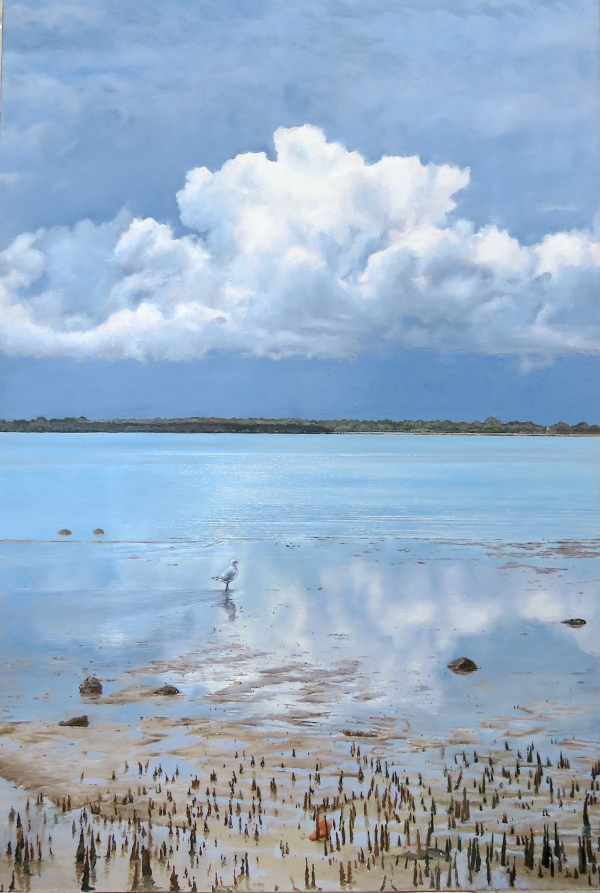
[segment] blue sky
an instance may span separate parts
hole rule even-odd
[[[598,421],[600,404],[599,217],[600,208],[597,8],[594,2],[487,2],[483,0],[291,0],[287,3],[222,0],[15,3],[6,1],[0,190],[0,416],[181,414],[430,417],[530,417],[540,421]]]

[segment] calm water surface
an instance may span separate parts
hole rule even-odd
[[[456,728],[476,728],[482,735],[525,734],[536,724],[544,735],[598,735],[599,677],[600,440],[567,438],[244,435],[48,435],[4,434],[0,436],[0,718],[59,720],[86,711],[92,720],[136,720],[142,715],[257,717],[319,725],[366,727],[387,716],[402,727],[442,734]],[[183,694],[167,703],[126,694],[135,686],[152,686],[172,681]],[[81,700],[76,684],[91,671],[103,680],[106,697],[93,704]],[[225,568],[233,556],[241,568],[228,599],[211,578]],[[448,661],[468,654],[481,668],[473,677],[457,677],[447,670]],[[574,631],[560,622],[573,616],[586,618],[587,626]],[[64,526],[73,532],[67,540],[56,533]],[[106,531],[101,541],[91,533],[99,526]]]

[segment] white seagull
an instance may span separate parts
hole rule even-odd
[[[226,584],[225,589],[226,593],[229,589],[229,585],[238,576],[238,561],[235,559],[231,559],[230,566],[220,575],[213,577],[213,579]]]

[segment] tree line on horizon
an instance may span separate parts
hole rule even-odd
[[[389,419],[377,420],[307,420],[295,418],[274,419],[264,418],[222,418],[210,417],[88,420],[85,416],[47,419],[40,416],[31,420],[19,419],[10,421],[0,420],[0,432],[69,433],[127,432],[184,433],[398,433],[433,434],[487,434],[556,435],[595,436],[600,435],[600,425],[581,422],[571,426],[561,421],[549,426],[527,421],[515,421],[503,422],[491,416],[484,421],[460,422],[449,420],[408,420],[394,421]]]

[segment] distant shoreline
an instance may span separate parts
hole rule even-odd
[[[600,436],[600,425],[589,425],[584,422],[571,426],[561,422],[546,426],[530,422],[513,421],[504,423],[492,417],[482,422],[455,422],[448,420],[413,421],[369,420],[335,420],[271,419],[257,418],[241,419],[201,418],[88,420],[84,417],[57,419],[38,418],[33,420],[0,421],[0,433],[239,433],[300,434],[391,434],[521,436]]]

